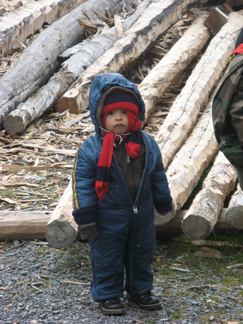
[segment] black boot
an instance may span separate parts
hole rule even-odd
[[[119,298],[115,298],[111,299],[102,301],[99,302],[99,307],[103,314],[110,315],[120,315],[124,314],[124,307],[121,302]]]
[[[131,300],[137,304],[141,309],[148,310],[154,310],[161,309],[161,305],[159,299],[155,297],[150,293],[152,292],[148,292],[143,294],[137,295],[130,295],[129,298]]]

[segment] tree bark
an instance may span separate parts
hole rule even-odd
[[[88,94],[90,86],[95,75],[102,73],[119,72],[124,69],[129,64],[137,58],[166,30],[175,23],[178,18],[187,10],[188,5],[196,1],[194,0],[160,0],[160,1],[152,3],[144,12],[135,24],[127,31],[122,39],[117,41],[111,49],[110,49],[85,71],[62,97],[58,100],[57,107],[57,111],[63,111],[68,107],[74,113],[79,113],[88,107]]]
[[[85,40],[81,43],[73,47],[76,49],[68,49],[61,57],[71,56],[64,62],[62,67],[41,89],[24,103],[20,104],[15,110],[10,113],[4,123],[4,128],[9,134],[13,134],[23,132],[29,124],[40,116],[46,111],[51,108],[70,86],[85,70],[91,64],[100,56],[112,46],[119,37],[115,27],[105,31],[89,40]],[[149,4],[151,0],[147,1],[143,1],[138,7],[134,14],[127,18],[123,25],[124,30],[127,30]],[[69,107],[65,105],[64,110],[68,109]],[[73,112],[71,108],[69,112]]]
[[[68,186],[65,190],[64,193],[55,209],[54,210],[48,223],[46,229],[46,238],[49,244],[53,247],[58,248],[62,248],[67,246],[73,243],[76,238],[78,231],[78,227],[73,218],[72,213],[72,181],[70,181]]]
[[[230,54],[233,50],[238,30],[243,26],[243,16],[236,12],[230,13],[228,22],[223,26],[217,35],[213,38],[204,54],[192,72],[181,92],[177,97],[170,110],[163,124],[160,128],[155,138],[160,148],[162,154],[165,167],[167,167],[175,154],[179,149],[187,137],[189,133],[193,128],[196,122],[201,110],[203,110],[209,99],[209,97],[228,63]]]
[[[83,11],[89,11],[90,16],[97,17],[92,10],[96,10],[105,16],[107,7],[112,14],[121,8],[123,2],[119,0],[103,0],[101,5],[99,1],[93,0],[89,0],[55,22],[50,27],[43,31],[35,41],[24,51],[20,57],[8,70],[3,76],[0,81],[0,130],[3,126],[3,122],[11,111],[15,109],[17,105],[24,101],[35,92],[48,80],[55,71],[58,66],[57,62],[57,58],[64,50],[78,42],[85,37],[85,32],[77,20],[79,18],[85,18]]]
[[[150,72],[138,87],[145,103],[146,111],[145,122],[154,109],[156,104],[166,91],[173,83],[173,82],[199,53],[211,36],[208,28],[203,24],[207,16],[203,15],[193,23],[170,50]]]
[[[211,169],[203,183],[203,188],[197,195],[187,213],[183,219],[182,227],[184,233],[188,239],[203,239],[209,236],[215,225],[217,223],[218,217],[223,207],[225,199],[234,188],[236,181],[236,173],[234,168],[231,164],[220,151]]]
[[[14,12],[10,12],[2,17],[0,21],[0,54],[4,56],[10,50],[18,48],[20,42],[24,42],[31,35],[32,35],[43,26],[44,22],[50,24],[61,17],[65,15],[87,0],[56,0],[55,5],[49,0],[43,0],[39,1],[31,1],[27,3]]]
[[[243,229],[243,193],[238,184],[237,189],[237,190],[232,197],[229,203],[229,204],[228,208],[226,212],[225,219],[227,223],[235,228],[240,229],[240,230]]]
[[[45,239],[45,235],[46,227],[47,223],[50,218],[51,212],[47,211],[46,212],[40,211],[29,212],[11,211],[0,211],[0,241],[7,240],[23,240],[30,239],[34,240],[35,239]]]

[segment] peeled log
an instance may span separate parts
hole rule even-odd
[[[134,25],[125,33],[124,37],[117,41],[111,49],[110,49],[85,71],[82,75],[59,100],[57,104],[58,111],[64,110],[67,106],[72,108],[72,112],[79,113],[88,107],[88,97],[89,89],[93,79],[96,75],[101,73],[118,72],[125,68],[129,64],[137,58],[165,31],[175,23],[178,19],[187,9],[188,5],[193,4],[195,0],[160,0],[157,2],[153,2],[143,13]]]
[[[192,72],[181,92],[177,97],[168,114],[163,124],[160,128],[155,138],[160,148],[162,154],[165,167],[167,167],[174,155],[179,149],[194,126],[201,111],[207,103],[212,92],[229,61],[229,57],[234,48],[236,38],[243,24],[243,16],[236,12],[229,13],[229,20],[221,29],[217,35],[213,38],[204,54]]]
[[[204,24],[206,17],[207,16],[203,15],[195,21],[168,52],[144,79],[138,87],[145,103],[146,111],[145,122],[154,109],[156,104],[162,97],[165,92],[172,84],[180,74],[200,52],[210,37],[210,33],[208,29]]]
[[[69,47],[85,38],[85,32],[76,19],[81,18],[86,19],[83,10],[88,11],[90,16],[97,18],[93,11],[94,9],[105,16],[107,8],[111,14],[116,10],[119,10],[122,5],[122,0],[103,0],[102,2],[95,0],[89,0],[55,22],[48,28],[43,31],[39,36],[22,54],[16,62],[15,61],[0,80],[0,130],[3,126],[3,122],[11,111],[15,109],[17,105],[23,102],[43,85],[51,76],[55,71],[58,66],[57,61],[57,57]]]
[[[65,190],[58,204],[54,210],[48,223],[46,229],[46,238],[49,243],[52,247],[58,248],[62,248],[67,246],[74,242],[76,238],[78,231],[78,227],[73,218],[72,213],[73,208],[72,207],[72,181],[70,181],[68,186]]]
[[[183,220],[182,227],[184,233],[188,239],[202,239],[208,237],[217,222],[220,213],[223,207],[225,199],[234,188],[236,181],[236,173],[234,168],[231,164],[220,151],[211,169],[203,183],[203,188],[197,195]]]
[[[75,46],[75,53],[71,55],[72,52],[70,48],[65,55],[64,53],[61,57],[69,54],[72,56],[64,62],[62,67],[48,82],[48,83],[41,88],[31,97],[24,103],[21,103],[15,110],[10,113],[4,123],[4,127],[8,134],[13,134],[23,132],[30,123],[36,119],[53,106],[75,80],[84,72],[86,68],[90,65],[100,56],[112,46],[118,38],[118,35],[116,31],[116,27],[113,27],[108,30],[104,30],[104,32],[95,36],[90,40],[84,40],[82,43]],[[138,17],[141,13],[148,5],[150,1],[143,1],[138,7],[134,14],[127,18],[123,25],[124,30],[127,30]],[[68,106],[69,103],[67,100],[64,110],[69,109],[71,113],[73,108]]]
[[[182,234],[183,234],[182,223],[183,219],[187,213],[189,211],[187,210],[180,210],[176,213],[175,217],[165,224],[156,226],[157,234],[157,236],[162,235],[162,238],[165,238],[173,236],[176,237]],[[217,222],[215,226],[215,230],[219,231],[230,230],[234,230],[235,228],[226,222],[225,216],[227,209],[225,208],[223,209],[222,209],[218,217],[218,218]]]
[[[204,171],[208,166],[210,162],[217,152],[218,150],[218,145],[214,135],[214,131],[212,123],[210,109],[208,108],[202,115],[188,138],[175,156],[166,173],[176,212],[181,209],[187,200],[200,179]],[[160,219],[165,223],[171,219],[167,216]]]
[[[229,203],[228,209],[227,209],[225,217],[226,222],[235,228],[239,229],[243,229],[243,193],[238,184],[237,190],[232,197]]]
[[[48,212],[38,211],[33,212],[13,211],[0,211],[0,241],[9,240],[20,240],[33,239],[31,240],[38,239],[45,239],[45,235],[46,227],[47,223],[50,218],[51,212],[47,211]]]
[[[49,0],[42,0],[40,1],[29,1],[22,6],[16,10],[5,15],[1,17],[0,22],[0,54],[4,56],[11,49],[16,49],[19,47],[20,43],[25,41],[30,35],[32,35],[43,26],[44,22],[50,24],[61,17],[68,13],[87,0],[58,0],[54,3]]]

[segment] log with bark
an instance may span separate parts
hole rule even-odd
[[[197,195],[187,213],[183,219],[182,226],[185,236],[189,239],[203,239],[209,236],[218,220],[218,217],[224,205],[225,199],[235,187],[236,179],[236,173],[234,168],[231,164],[220,151],[210,171],[204,181],[202,189]]]
[[[32,35],[42,27],[44,23],[46,24],[50,24],[68,13],[87,0],[57,0],[54,7],[53,3],[48,0],[42,0],[40,1],[30,1],[16,10],[8,13],[8,14],[1,17],[0,24],[0,54],[4,56],[6,54],[11,50],[19,48],[21,42],[24,43],[27,38]]]
[[[63,58],[69,57],[63,64],[62,68],[41,88],[31,97],[24,103],[21,103],[15,110],[10,113],[4,123],[4,128],[9,134],[13,134],[23,132],[29,124],[40,116],[46,111],[51,108],[70,86],[85,70],[91,64],[114,44],[119,37],[116,26],[109,29],[105,29],[102,33],[95,36],[89,40],[85,40],[81,43],[65,51],[61,56]],[[137,10],[129,17],[125,21],[122,25],[124,31],[126,31],[138,18],[151,1],[152,0],[148,0],[142,2],[137,8]],[[64,110],[68,109],[70,107],[66,106]],[[73,112],[71,108],[69,112]]]
[[[207,104],[210,95],[214,89],[229,61],[230,53],[233,51],[236,38],[243,24],[243,16],[236,12],[229,13],[229,20],[221,29],[211,41],[204,54],[192,72],[181,92],[177,97],[170,110],[163,124],[160,128],[155,138],[160,148],[162,154],[165,167],[167,167],[174,155],[179,149],[194,126],[200,113]]]
[[[41,239],[45,239],[45,235],[47,223],[50,218],[51,212],[47,211],[43,212],[43,211],[26,212],[20,211],[0,211],[0,240],[12,240]]]
[[[243,229],[243,193],[239,185],[238,185],[236,191],[231,198],[229,205],[226,212],[225,219],[226,223],[230,225],[235,228],[239,229]]]
[[[210,38],[210,33],[208,29],[204,24],[207,15],[203,15],[196,19],[193,23],[175,44],[169,51],[151,71],[144,79],[138,87],[145,103],[146,111],[145,122],[153,111],[157,102],[161,99],[166,90],[171,86],[176,79],[186,68],[190,63],[200,52]]]
[[[89,15],[97,20],[97,15],[92,11],[94,10],[105,16],[107,8],[113,14],[121,10],[122,0],[104,0],[101,2],[94,0],[89,0],[55,22],[48,28],[43,31],[39,36],[22,54],[17,61],[13,63],[6,73],[3,76],[0,81],[0,129],[3,129],[3,122],[11,111],[15,109],[17,105],[23,102],[30,96],[39,89],[39,87],[45,84],[58,67],[57,57],[69,47],[85,38],[85,31],[80,25],[77,19],[86,17],[83,11],[89,11]]]
[[[73,113],[79,113],[88,107],[88,94],[90,86],[95,75],[102,73],[119,72],[124,69],[130,64],[151,46],[161,34],[175,23],[178,19],[187,9],[189,5],[195,2],[195,0],[186,0],[182,1],[174,0],[160,0],[156,2],[153,2],[143,13],[137,21],[125,34],[123,38],[117,41],[111,49],[110,49],[85,71],[62,97],[58,100],[57,107],[57,111],[63,111],[68,107]]]

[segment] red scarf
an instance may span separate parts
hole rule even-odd
[[[139,108],[132,102],[123,101],[125,102],[115,102],[104,106],[102,117],[104,128],[107,115],[112,110],[121,108],[125,110],[127,114],[128,120],[128,133],[132,132],[131,134],[117,135],[113,133],[106,133],[103,140],[103,144],[100,155],[97,168],[96,180],[95,185],[95,189],[99,199],[99,203],[102,200],[109,188],[109,181],[110,167],[112,159],[114,147],[114,143],[116,146],[116,142],[124,141],[127,153],[130,158],[135,158],[139,155],[141,146],[141,130],[140,132],[141,123],[138,117]]]
[[[243,52],[243,43],[241,43],[231,54],[230,56],[232,57],[233,55],[238,54],[242,54]]]

